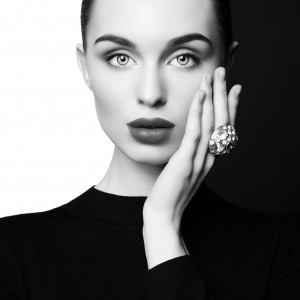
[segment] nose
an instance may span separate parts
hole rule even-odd
[[[143,103],[148,106],[152,106],[163,105],[166,103],[166,97],[163,86],[163,81],[162,77],[158,68],[154,66],[149,67],[145,67],[141,70],[138,82],[137,89],[137,99],[138,103]]]

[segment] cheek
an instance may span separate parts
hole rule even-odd
[[[124,132],[122,132],[124,127],[126,130],[126,124],[129,120],[128,119],[131,105],[133,93],[132,92],[133,86],[132,77],[121,75],[122,71],[118,72],[105,69],[103,68],[93,69],[90,72],[90,80],[94,96],[96,110],[99,121],[102,128],[108,137],[115,143],[116,141]],[[120,129],[120,124],[125,125]]]
[[[97,70],[92,70],[90,73],[90,78],[91,84],[95,99],[97,108],[100,110],[101,115],[107,118],[119,115],[123,112],[124,114],[124,108],[128,107],[130,99],[132,101],[132,95],[133,83],[131,77],[122,75],[122,71],[114,71],[108,70],[102,66],[102,67]]]
[[[105,81],[97,81],[97,83],[94,82],[92,86],[93,86],[95,105],[98,117],[101,126],[105,132],[109,131],[113,129],[114,120],[120,118],[120,103],[122,103],[119,98],[120,96],[117,89],[113,87],[113,85],[108,82],[104,80]]]

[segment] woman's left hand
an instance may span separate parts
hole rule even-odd
[[[144,226],[149,232],[149,227],[153,227],[157,224],[160,224],[159,228],[165,227],[178,234],[180,230],[180,224],[183,213],[189,202],[213,165],[215,158],[208,150],[208,144],[212,131],[216,128],[227,123],[234,126],[237,107],[241,86],[235,85],[230,91],[229,95],[227,95],[225,75],[225,69],[219,66],[214,73],[214,79],[210,73],[205,73],[201,80],[200,89],[196,94],[191,104],[188,117],[184,136],[179,148],[172,156],[159,176],[146,200],[143,210]],[[201,99],[199,92],[204,94]]]

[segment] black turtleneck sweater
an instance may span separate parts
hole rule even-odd
[[[143,223],[142,210],[146,197],[132,197],[110,194],[91,187],[76,198],[61,206],[47,211],[17,215],[0,218],[0,300],[20,299],[33,300],[73,300],[154,299],[170,299],[206,300],[210,299],[251,300],[259,299],[282,300],[300,300],[300,219],[298,214],[271,214],[254,212],[223,200],[203,185],[195,195],[184,213],[181,225],[182,235],[190,254],[168,260],[148,270],[142,232]]]

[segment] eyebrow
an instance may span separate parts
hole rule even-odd
[[[213,45],[211,40],[205,36],[199,33],[191,33],[176,37],[168,41],[166,45],[167,48],[173,48],[184,43],[185,43],[196,40],[204,41],[206,42],[212,47]],[[95,40],[94,45],[95,45],[100,42],[105,41],[109,41],[125,46],[129,48],[136,49],[137,47],[133,42],[123,37],[109,34],[108,34],[101,36]]]

